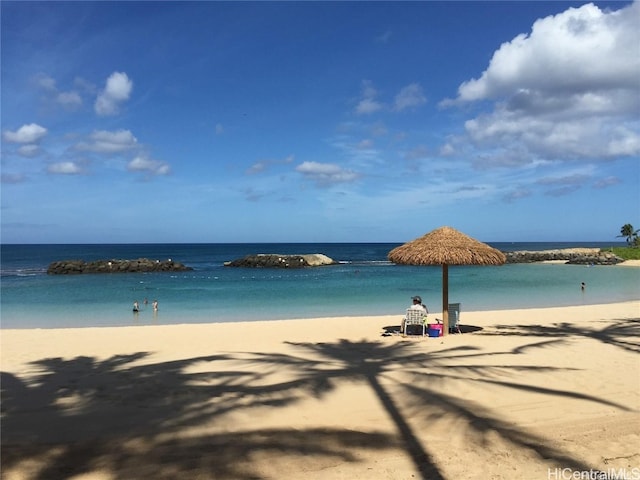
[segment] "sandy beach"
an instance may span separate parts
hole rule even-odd
[[[72,479],[76,480],[155,479],[507,479],[587,478],[567,476],[592,470],[623,472],[630,478],[640,478],[640,301],[604,305],[487,312],[461,312],[463,333],[439,338],[405,337],[391,332],[399,325],[401,315],[221,324],[67,329],[1,330],[2,391],[2,479]]]

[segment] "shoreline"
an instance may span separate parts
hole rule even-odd
[[[618,264],[615,266],[634,267],[640,267],[640,260],[636,260],[632,259],[630,260],[625,260],[625,261]]]
[[[53,327],[30,327],[18,328],[12,327],[4,328],[0,327],[0,332],[40,331],[59,330],[116,329],[147,329],[171,327],[180,327],[216,325],[262,325],[266,326],[286,322],[334,322],[346,319],[355,321],[362,320],[386,320],[402,317],[403,313],[402,307],[397,313],[377,315],[336,315],[289,318],[234,320],[208,321],[158,324],[133,324],[89,326]],[[465,311],[461,312],[463,316],[476,317],[482,319],[486,316],[493,316],[507,313],[512,314],[520,312],[525,313],[535,310],[544,311],[558,309],[585,308],[603,308],[609,306],[618,306],[638,303],[640,315],[640,297],[638,300],[618,301],[588,304],[539,307],[541,306],[497,309]],[[442,319],[442,309],[435,310],[430,307],[428,316],[429,320]]]
[[[136,323],[118,323],[119,317],[105,316],[103,321],[111,323],[100,325],[74,326],[47,326],[3,327],[0,322],[0,333],[15,331],[38,331],[59,330],[116,329],[135,328],[146,329],[170,327],[219,325],[238,325],[263,324],[268,325],[284,322],[331,322],[346,319],[356,321],[366,319],[393,319],[403,315],[403,308],[399,308],[397,313],[389,314],[356,314],[316,315],[296,317],[284,317],[261,319],[251,319],[229,318],[215,321],[206,316],[196,318],[190,316],[190,321],[162,323],[143,323],[142,320]],[[463,310],[462,315],[480,316],[510,312],[528,312],[534,310],[545,310],[570,308],[615,306],[629,303],[640,302],[640,298],[636,300],[613,300],[609,302],[586,303],[567,305],[539,306],[531,306],[479,309],[467,311]],[[442,319],[442,310],[429,307],[429,313],[428,318],[431,320]],[[25,317],[27,322],[35,317]],[[552,263],[556,261],[549,261],[544,263]]]
[[[250,478],[292,480],[303,475],[311,479],[442,478],[486,479],[546,478],[549,469],[596,470],[640,468],[640,400],[637,377],[640,372],[640,300],[610,304],[461,313],[460,321],[467,333],[436,337],[384,335],[386,328],[399,325],[401,315],[394,315],[201,324],[3,330],[0,336],[2,371],[3,479],[56,477],[107,480],[115,478]],[[462,463],[458,448],[466,452]]]

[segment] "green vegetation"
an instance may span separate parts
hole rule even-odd
[[[638,234],[640,229],[636,230],[631,224],[624,224],[620,230],[620,234],[616,238],[625,238],[628,246],[626,247],[612,247],[605,249],[600,250],[614,253],[617,256],[626,260],[640,260],[640,238]]]
[[[612,252],[619,257],[628,260],[640,260],[640,248],[636,247],[614,247],[605,250],[611,252]]]

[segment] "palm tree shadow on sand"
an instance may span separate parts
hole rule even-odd
[[[99,470],[111,478],[152,478],[162,480],[181,478],[250,479],[266,478],[254,470],[250,460],[254,456],[277,455],[325,458],[335,463],[359,461],[352,453],[356,448],[377,451],[397,447],[392,436],[378,431],[356,432],[338,428],[310,428],[297,430],[285,427],[234,431],[228,427],[216,428],[216,422],[232,418],[234,413],[283,408],[300,400],[296,382],[267,383],[264,374],[249,368],[223,369],[217,363],[238,360],[234,355],[216,355],[159,363],[148,363],[151,353],[141,352],[129,355],[118,355],[105,360],[88,357],[43,359],[32,364],[34,376],[20,378],[9,372],[1,372],[2,417],[1,421],[3,478],[19,467],[25,478],[37,480],[69,479]]]
[[[598,322],[594,322],[595,326],[580,324],[574,324],[566,322],[559,322],[546,325],[497,325],[495,331],[489,332],[478,332],[482,335],[509,336],[533,336],[545,338],[586,338],[634,353],[640,353],[640,318],[621,318],[603,321],[604,326],[598,329]]]
[[[562,370],[557,368],[533,365],[504,365],[496,366],[458,363],[466,358],[475,360],[502,355],[522,355],[529,349],[548,347],[558,342],[548,341],[531,344],[508,352],[484,353],[470,347],[460,347],[426,353],[404,343],[386,345],[376,342],[351,342],[343,339],[340,343],[289,343],[302,352],[312,353],[313,360],[307,356],[269,355],[258,355],[257,360],[263,363],[292,367],[300,373],[297,382],[298,388],[305,387],[319,395],[337,388],[341,380],[360,380],[367,383],[380,401],[398,431],[400,442],[423,479],[444,478],[428,449],[442,449],[442,445],[423,446],[408,419],[417,412],[425,419],[443,412],[449,412],[466,419],[472,434],[481,436],[494,431],[514,447],[531,451],[540,457],[575,470],[589,470],[589,466],[565,453],[546,446],[545,440],[519,429],[478,403],[431,388],[436,380],[439,385],[448,381],[482,382],[503,388],[593,402],[623,410],[629,410],[623,405],[585,394],[499,380],[505,370],[515,373]],[[384,386],[395,382],[403,392],[403,402],[399,402]],[[410,382],[399,381],[397,374],[400,370],[412,377]]]
[[[185,478],[248,479],[273,478],[255,468],[250,459],[272,455],[358,464],[357,451],[406,453],[423,479],[445,478],[430,451],[441,446],[425,444],[416,433],[415,419],[449,411],[467,420],[471,434],[497,433],[515,448],[527,450],[575,470],[589,470],[589,466],[565,453],[545,447],[543,440],[505,421],[477,403],[433,387],[448,382],[482,382],[503,388],[598,403],[624,410],[624,406],[595,397],[501,380],[505,371],[517,373],[556,370],[552,367],[489,365],[496,355],[521,355],[529,348],[547,348],[557,341],[545,341],[512,351],[488,354],[468,346],[429,352],[410,342],[388,343],[343,340],[335,343],[287,343],[285,349],[296,354],[252,352],[215,355],[151,364],[149,352],[121,355],[102,361],[89,357],[45,359],[33,364],[37,372],[33,377],[19,378],[9,372],[2,372],[2,445],[3,471],[9,472],[18,465],[32,469],[30,477],[37,480],[70,478],[100,469],[115,478]],[[359,431],[343,428],[254,428],[240,431],[229,425],[235,414],[287,408],[305,399],[327,396],[348,381],[369,385],[398,432],[393,434],[375,428]],[[287,380],[274,380],[274,372],[288,372]],[[234,369],[225,367],[227,361],[233,362]],[[486,357],[487,365],[476,363]]]

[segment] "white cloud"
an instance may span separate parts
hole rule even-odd
[[[75,175],[82,173],[82,169],[74,162],[68,161],[62,162],[54,163],[48,166],[47,171],[52,174]]]
[[[282,159],[269,159],[261,160],[255,163],[247,169],[246,173],[250,175],[261,173],[265,171],[272,166],[291,164],[294,160],[294,155],[290,155]]]
[[[640,152],[640,135],[624,127],[617,127],[613,129],[616,134],[611,136],[610,142],[607,146],[607,150],[613,155],[626,156],[631,156]]]
[[[390,109],[394,111],[399,112],[424,105],[427,101],[422,88],[418,83],[412,83],[402,88],[395,97],[391,107],[387,106],[382,102],[377,99],[379,95],[372,82],[365,79],[362,83],[362,90],[361,97],[355,108],[355,113],[359,115],[369,115],[384,109]]]
[[[95,103],[95,111],[99,116],[116,115],[119,111],[120,104],[129,99],[131,93],[133,88],[133,83],[128,77],[126,73],[118,72],[114,72],[108,77],[104,90],[99,93]]]
[[[295,170],[307,178],[313,180],[319,185],[324,186],[339,183],[351,182],[359,178],[359,174],[350,170],[346,170],[336,164],[315,162],[311,161],[306,161],[297,166]]]
[[[20,156],[27,157],[33,157],[39,154],[40,152],[40,148],[38,145],[34,144],[25,144],[27,145],[23,145],[18,148],[17,152]]]
[[[416,83],[413,83],[403,88],[396,96],[394,103],[394,111],[402,111],[406,109],[418,107],[426,103],[426,98],[420,85]]]
[[[11,143],[35,143],[42,139],[47,133],[47,129],[35,123],[21,126],[17,131],[4,131],[3,136],[4,140]]]
[[[382,108],[382,104],[376,100],[377,92],[370,81],[364,79],[363,83],[362,94],[362,99],[358,103],[355,110],[356,114],[363,115],[368,115],[374,113]]]
[[[250,175],[257,174],[262,172],[266,170],[268,164],[264,161],[259,161],[255,163],[245,172]]]
[[[383,167],[385,162],[380,150],[377,149],[374,142],[369,139],[359,139],[349,135],[340,135],[328,140],[329,144],[338,151],[337,158],[345,159],[348,164],[361,171],[368,171],[372,169]]]
[[[593,4],[587,4],[535,22],[529,35],[522,34],[504,44],[495,52],[488,67],[479,78],[465,82],[459,87],[457,99],[444,101],[444,105],[480,101],[495,101],[494,109],[467,122],[465,126],[470,139],[480,145],[499,145],[504,149],[525,148],[534,155],[558,160],[582,158],[603,159],[640,154],[640,133],[636,119],[640,106],[640,90],[637,85],[640,74],[640,57],[636,51],[640,41],[640,1],[616,11],[601,10]]]
[[[445,157],[451,156],[455,154],[457,152],[456,151],[455,147],[449,142],[442,145],[439,150],[439,155]]]
[[[586,4],[579,8],[571,8],[560,14],[535,21],[530,35],[520,34],[512,41],[502,45],[492,58],[489,66],[480,78],[463,83],[459,89],[459,100],[470,101],[507,96],[521,89],[530,89],[555,93],[598,90],[637,89],[638,75],[640,68],[640,56],[636,53],[640,35],[637,28],[640,14],[640,3],[636,2],[624,9],[614,12],[602,11],[594,4]]]
[[[150,159],[145,156],[140,155],[130,161],[127,166],[127,170],[134,172],[144,172],[153,175],[166,175],[170,173],[170,166],[166,163]]]
[[[68,110],[73,110],[82,105],[83,101],[81,96],[77,91],[73,90],[62,92],[57,88],[57,84],[55,79],[48,75],[43,73],[39,73],[33,77],[33,80],[36,85],[45,92],[46,99],[59,105]]]
[[[640,134],[633,131],[631,125],[625,126],[613,125],[611,116],[591,116],[568,118],[563,120],[525,115],[518,115],[497,108],[495,112],[467,121],[465,127],[470,139],[479,144],[501,145],[504,150],[518,150],[525,148],[534,155],[558,159],[568,159],[587,158],[596,160],[622,156],[640,155]],[[625,123],[625,118],[618,118],[618,122]]]
[[[89,136],[89,142],[82,142],[76,145],[76,149],[108,154],[122,152],[138,147],[137,140],[129,130],[106,131],[105,130],[95,131]]]
[[[49,91],[53,91],[53,92],[57,91],[56,82],[52,77],[43,73],[39,73],[34,76],[33,80],[38,87],[44,90]]]
[[[73,109],[78,107],[82,105],[82,98],[77,92],[71,91],[69,92],[61,92],[57,95],[56,100],[59,104],[68,109]]]
[[[374,113],[382,108],[382,105],[374,99],[367,98],[360,100],[356,108],[356,114],[366,115]]]
[[[614,176],[609,176],[604,178],[600,179],[594,183],[593,187],[597,189],[601,189],[616,185],[620,183],[621,183],[620,179]]]

